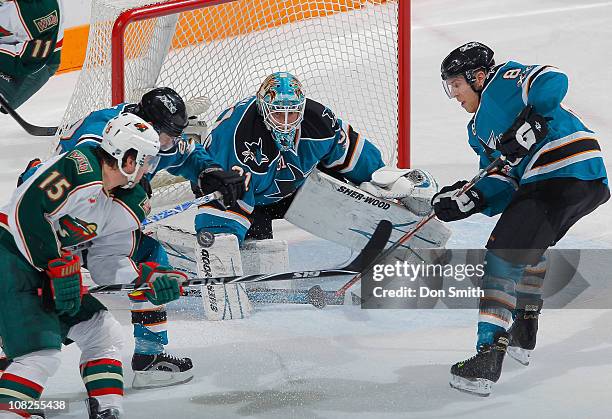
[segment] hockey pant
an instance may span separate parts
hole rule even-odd
[[[542,262],[542,257],[547,248],[556,244],[578,220],[590,213],[610,198],[609,187],[600,180],[586,181],[570,178],[555,178],[547,180],[521,185],[494,228],[487,243],[486,266],[482,284],[484,296],[480,299],[477,347],[491,343],[496,333],[509,327],[513,313],[517,306],[517,295],[523,299],[536,299],[535,295],[526,295],[527,284],[534,284],[534,278],[528,279]],[[527,266],[531,267],[525,276],[525,271]],[[538,294],[537,290],[532,288],[533,294]]]
[[[58,67],[57,65],[44,65],[41,69],[25,77],[19,78],[0,72],[0,94],[2,94],[12,108],[16,109],[42,88],[42,87],[56,71]]]
[[[282,219],[287,211],[293,200],[295,195],[291,195],[275,203],[267,205],[255,206],[251,216],[251,227],[247,232],[245,238],[258,240],[273,239],[272,220],[277,219]]]

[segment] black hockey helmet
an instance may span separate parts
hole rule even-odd
[[[483,44],[478,42],[468,42],[451,51],[446,58],[442,61],[441,68],[441,76],[444,81],[451,77],[462,74],[470,85],[476,81],[474,73],[478,70],[483,70],[487,72],[496,64],[493,58],[494,52],[490,48]]]
[[[150,123],[158,133],[166,133],[171,136],[176,137],[182,134],[184,128],[188,125],[186,107],[182,98],[172,89],[168,87],[158,87],[144,94],[141,100],[134,109],[133,113]]]

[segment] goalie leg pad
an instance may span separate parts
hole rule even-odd
[[[160,225],[155,231],[156,237],[162,244],[167,252],[170,265],[191,275],[203,278],[220,277],[243,276],[243,269],[238,240],[233,234],[217,234],[213,244],[209,247],[203,247],[199,244],[195,233],[170,226]]]
[[[233,284],[214,284],[202,286],[202,299],[206,315],[208,320],[215,321],[237,319],[242,319],[248,317],[253,310],[251,302],[249,300],[243,284]]]
[[[292,204],[286,214],[284,219],[317,236],[356,250],[362,249],[374,231],[380,220],[389,220],[393,225],[393,231],[390,239],[391,243],[396,241],[422,219],[402,205],[373,196],[354,186],[337,180],[318,171],[313,171],[304,184],[296,194]],[[419,230],[419,232],[404,245],[413,248],[430,248],[443,247],[450,236],[450,231],[443,223],[436,219],[432,219]]]

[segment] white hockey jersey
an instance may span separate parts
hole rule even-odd
[[[9,230],[17,247],[25,259],[36,268],[44,270],[50,260],[60,257],[63,249],[78,251],[88,248],[88,269],[96,283],[129,283],[138,276],[137,267],[130,257],[135,251],[139,234],[140,222],[148,214],[150,207],[146,193],[138,186],[132,189],[117,188],[111,195],[103,190],[101,166],[91,147],[78,147],[72,151],[50,159],[14,192],[9,203],[0,210],[0,226]]]

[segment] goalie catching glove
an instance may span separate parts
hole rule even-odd
[[[485,207],[483,194],[475,188],[472,188],[458,196],[459,191],[469,182],[465,180],[456,182],[452,185],[444,187],[433,197],[432,204],[435,214],[439,220],[446,222],[460,220],[468,217],[475,213],[479,212]]]
[[[188,279],[184,273],[174,270],[170,267],[164,266],[151,262],[148,262],[139,264],[139,275],[135,283],[135,288],[137,289],[144,285],[148,285],[149,289],[140,290],[153,305],[162,305],[175,300],[179,298],[182,292],[182,288],[181,284]]]
[[[218,191],[223,195],[223,199],[222,204],[227,208],[235,206],[238,200],[242,198],[246,190],[245,176],[234,171],[225,171],[219,166],[212,166],[203,170],[198,177],[198,186],[203,196]]]
[[[519,114],[511,126],[501,137],[498,141],[496,147],[503,155],[507,157],[508,163],[513,166],[518,164],[530,151],[537,142],[545,138],[548,133],[547,121],[551,118],[546,118],[535,112],[533,105],[527,105]]]
[[[46,273],[49,278],[43,285],[43,304],[46,304],[47,299],[51,298],[54,304],[55,311],[60,315],[75,316],[80,309],[81,301],[83,293],[80,261],[78,256],[67,252],[59,258],[54,259],[48,262],[48,266]]]
[[[400,202],[413,213],[420,216],[428,215],[431,211],[431,200],[438,190],[438,185],[434,178],[429,172],[419,169],[401,169],[385,166],[372,173],[372,177],[370,182],[365,182],[359,185],[361,189],[377,197],[389,200],[394,198]]]

